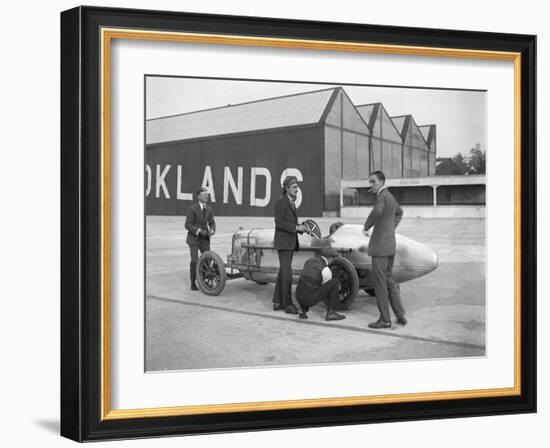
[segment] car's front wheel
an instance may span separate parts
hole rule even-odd
[[[226,276],[225,264],[219,255],[212,251],[206,251],[198,258],[196,275],[198,285],[201,291],[206,294],[215,296],[221,293],[225,286],[227,275]]]

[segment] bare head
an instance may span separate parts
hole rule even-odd
[[[209,193],[207,188],[201,187],[196,193],[199,200],[200,201],[204,203],[207,203],[209,199]]]
[[[370,187],[369,191],[375,193],[376,195],[385,183],[385,176],[383,172],[381,171],[375,171],[370,174],[368,181],[370,186]]]

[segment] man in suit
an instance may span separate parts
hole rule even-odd
[[[331,248],[324,248],[318,252],[316,257],[308,259],[304,265],[296,290],[296,298],[300,306],[300,319],[307,319],[307,312],[309,308],[323,301],[326,305],[327,309],[325,320],[329,321],[345,319],[346,316],[340,314],[335,311],[339,303],[339,285],[338,280],[332,277],[332,273],[329,267],[329,258],[336,257],[338,252]]]
[[[210,250],[210,237],[215,234],[216,228],[212,207],[207,204],[209,198],[209,194],[207,189],[203,187],[197,191],[198,202],[189,206],[185,223],[185,227],[188,231],[186,242],[189,245],[191,258],[190,265],[191,290],[198,290],[196,283],[196,268],[199,250],[202,253]]]
[[[405,311],[401,302],[399,285],[393,279],[392,272],[396,248],[395,229],[401,220],[403,213],[402,209],[385,185],[385,174],[380,171],[375,171],[369,176],[370,191],[376,194],[376,202],[364,225],[365,233],[373,226],[368,248],[368,253],[372,258],[372,278],[380,315],[378,320],[368,325],[372,329],[391,328],[391,321],[389,309],[390,304],[397,319],[397,324],[406,325]]]
[[[292,276],[292,262],[294,251],[299,250],[298,233],[302,233],[306,231],[305,225],[299,225],[295,203],[299,189],[296,176],[287,176],[283,182],[283,188],[282,195],[276,200],[274,208],[275,229],[274,242],[274,248],[278,251],[279,263],[280,265],[273,297],[273,306],[274,310],[283,310],[287,313],[292,314],[298,314],[298,310],[292,302],[291,294]]]

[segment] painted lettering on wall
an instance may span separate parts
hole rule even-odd
[[[173,197],[177,200],[190,201],[194,200],[193,188],[185,192],[185,181],[183,165],[176,165],[176,192],[169,192],[169,182],[167,185],[167,178],[172,169],[172,164],[155,164],[153,168],[148,164],[145,165],[145,174],[146,196],[149,197],[152,192],[152,184],[154,183],[155,197],[169,199]],[[245,172],[242,165],[232,169],[228,166],[224,166],[223,179],[214,179],[211,166],[207,165],[204,169],[201,186],[209,189],[211,202],[215,203],[217,198],[216,194],[221,187],[222,191],[222,203],[227,204],[230,200],[231,195],[234,199],[237,205],[243,205],[243,194],[245,179]],[[263,167],[251,167],[249,173],[250,196],[248,205],[256,207],[266,207],[271,203],[272,187],[272,174],[269,168]],[[279,176],[279,184],[282,188],[282,182],[287,175],[295,175],[299,182],[303,182],[302,172],[296,168],[285,168]],[[302,200],[302,192],[299,191],[295,207],[300,207]],[[260,198],[257,191],[265,191],[264,195],[260,192]]]

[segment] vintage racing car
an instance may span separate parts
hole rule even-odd
[[[371,269],[371,258],[367,253],[369,233],[364,232],[362,225],[335,223],[331,228],[331,232],[327,237],[322,237],[319,227],[313,220],[307,220],[303,223],[308,228],[308,232],[299,235],[300,250],[295,252],[292,264],[293,274],[293,283],[297,282],[305,262],[308,258],[313,257],[319,248],[330,247],[337,250],[339,256],[332,259],[330,267],[334,277],[340,281],[340,292],[343,308],[350,308],[360,288],[371,295],[375,295],[369,273]],[[227,280],[242,277],[260,284],[265,284],[276,281],[279,268],[278,252],[273,247],[274,229],[240,229],[233,234],[231,252],[225,263],[217,253],[210,251],[201,254],[197,264],[197,280],[200,291],[211,296],[221,294]],[[397,233],[396,238],[397,248],[393,271],[395,281],[402,283],[423,276],[436,269],[438,262],[437,254],[427,246]]]

